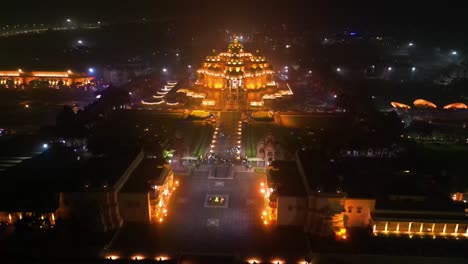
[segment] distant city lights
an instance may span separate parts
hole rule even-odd
[[[82,43],[83,45],[83,41],[82,40],[78,40],[77,43],[81,45]]]
[[[163,72],[167,72],[167,69],[165,68],[162,69]]]
[[[414,44],[415,43],[411,42],[407,45],[410,47],[414,46]]]
[[[392,67],[388,67],[388,69],[387,67],[388,71],[392,71]]]
[[[338,72],[341,72],[341,68],[337,67],[339,68],[336,68],[337,73]]]
[[[46,143],[45,143],[41,146],[45,149],[49,148],[48,147],[48,144]]]
[[[89,73],[93,74],[95,72],[94,68],[89,68],[88,71]]]
[[[457,51],[453,51],[452,50],[451,55],[457,55],[458,54]]]
[[[412,67],[411,71],[412,69],[412,72],[416,71],[416,67]]]
[[[71,23],[71,19],[69,17],[66,21],[69,23]]]

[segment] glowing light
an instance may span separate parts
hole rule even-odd
[[[409,109],[412,108],[408,105],[397,102],[391,102],[391,105],[396,108],[400,108]]]
[[[283,260],[279,259],[276,259],[272,260],[272,263],[277,264],[281,264],[285,263]]]
[[[162,261],[169,260],[169,257],[164,255],[160,256],[157,256],[155,259],[158,261]]]
[[[119,256],[117,255],[109,255],[105,257],[107,258],[106,259],[114,260],[119,259]]]
[[[136,260],[142,260],[146,258],[142,255],[135,255],[131,257],[133,258],[131,259]]]
[[[49,148],[48,147],[48,144],[46,143],[45,143],[41,146],[45,149]]]
[[[457,51],[452,51],[451,54],[453,55],[457,55],[458,54]]]
[[[412,69],[412,72],[416,71],[416,67],[412,67],[411,71]]]
[[[265,193],[265,189],[263,187],[260,191],[261,193]]]
[[[341,68],[336,68],[337,73],[338,72],[341,72]]]
[[[418,99],[413,102],[413,106],[420,107],[437,108],[437,106],[433,103],[429,101],[427,101],[423,99]]]
[[[29,108],[29,105],[27,104],[26,103],[25,108]]]
[[[158,102],[147,102],[143,100],[141,100],[141,103],[144,105],[158,105],[164,103],[164,100],[162,100]]]
[[[96,95],[96,99],[100,99],[101,97],[100,93],[99,95]]]
[[[95,72],[94,68],[90,68],[89,67],[88,72],[92,74],[93,73]]]
[[[388,69],[387,67],[388,71],[392,71],[392,67],[388,67]]]
[[[411,42],[407,45],[411,47],[414,46],[414,43]]]
[[[247,261],[249,264],[260,263],[260,260],[252,258],[253,259],[248,259]]]
[[[449,104],[443,107],[445,109],[468,109],[468,106],[466,104],[462,103],[451,103],[453,104]]]
[[[165,68],[162,69],[163,72],[167,72],[167,69]]]

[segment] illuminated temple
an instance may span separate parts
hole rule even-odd
[[[273,77],[273,70],[271,65],[266,62],[265,57],[255,54],[244,52],[244,47],[235,37],[232,43],[230,43],[226,52],[222,52],[211,56],[207,56],[201,68],[197,72],[197,83],[209,88],[221,89],[224,88],[231,88],[233,89],[242,88],[251,90],[264,88],[268,86],[276,86]]]

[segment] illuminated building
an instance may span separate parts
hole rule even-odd
[[[282,153],[280,144],[278,143],[272,133],[268,133],[267,135],[259,140],[257,144],[257,158],[260,158],[264,160],[264,164],[266,164],[270,163],[274,160],[281,160],[282,158]]]
[[[129,179],[120,191],[118,195],[119,209],[122,219],[126,222],[138,222],[142,223],[161,222],[167,217],[168,210],[167,206],[172,193],[176,189],[177,183],[173,177],[173,172],[169,165],[161,163],[158,159],[144,158],[131,174]]]
[[[0,85],[32,85],[34,81],[46,82],[50,85],[61,85],[65,86],[78,85],[84,85],[90,83],[94,77],[90,76],[85,73],[77,73],[70,71],[60,72],[40,71],[36,71],[28,72],[20,70],[16,71],[0,71]]]
[[[466,203],[461,200],[461,195],[456,194],[452,197],[454,201],[433,195],[433,190],[426,188],[431,180],[425,176],[414,174],[408,170],[401,171],[393,167],[387,168],[392,162],[387,163],[380,161],[359,160],[353,159],[337,161],[319,153],[311,152],[296,153],[297,168],[306,186],[307,197],[307,211],[304,223],[304,230],[318,237],[334,237],[338,239],[348,239],[347,230],[356,228],[371,231],[375,236],[392,235],[410,237],[414,236],[436,238],[468,238],[468,212]],[[278,208],[278,223],[283,214]],[[374,197],[373,192],[379,193],[379,198]],[[379,180],[371,182],[377,174]],[[369,176],[358,176],[364,172]],[[366,189],[361,183],[366,181]],[[280,207],[280,199],[277,206]]]
[[[211,56],[207,56],[202,66],[197,72],[197,83],[205,86],[209,88],[219,89],[228,88],[233,89],[242,88],[252,90],[263,88],[269,86],[276,86],[273,77],[273,70],[271,65],[267,63],[265,57],[255,54],[245,52],[243,46],[238,40],[238,38],[234,38],[233,42],[230,43],[226,52],[222,52]]]

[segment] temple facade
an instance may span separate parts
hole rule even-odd
[[[242,89],[252,90],[264,88],[268,86],[275,86],[272,66],[266,62],[265,57],[255,54],[244,52],[244,47],[235,37],[232,43],[230,43],[226,52],[222,52],[211,56],[207,56],[201,68],[197,72],[197,83],[209,88],[218,89],[228,88],[233,89],[244,88]]]

